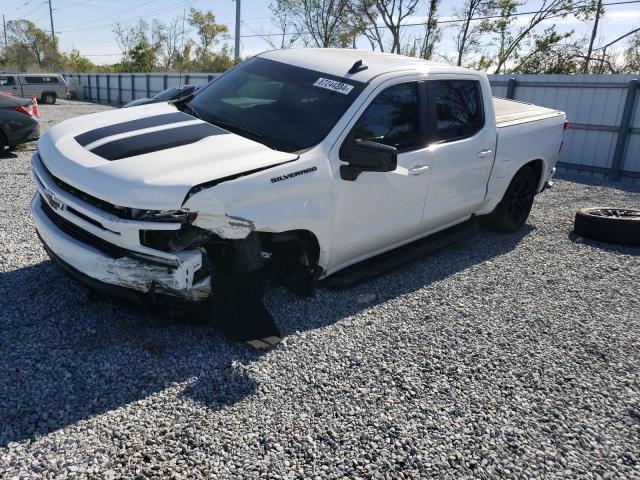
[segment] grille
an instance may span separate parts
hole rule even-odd
[[[41,207],[43,211],[52,222],[61,230],[73,238],[98,250],[113,258],[121,258],[127,255],[128,250],[110,243],[86,231],[69,221],[54,212],[45,200],[41,195]]]
[[[129,219],[131,218],[131,209],[123,207],[118,207],[110,203],[88,194],[79,190],[56,177],[49,171],[43,161],[41,159],[41,165],[48,175],[54,182],[57,186],[72,195],[83,200],[88,203],[104,211],[114,215],[120,218]]]

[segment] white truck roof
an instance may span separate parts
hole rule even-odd
[[[260,54],[259,57],[285,63],[304,68],[325,72],[332,75],[345,77],[364,82],[368,82],[373,78],[381,74],[400,71],[415,71],[427,73],[433,72],[442,73],[472,73],[477,75],[479,73],[469,69],[442,64],[397,54],[366,51],[351,49],[311,48],[275,50]],[[353,74],[347,73],[357,60],[361,60],[366,69]]]

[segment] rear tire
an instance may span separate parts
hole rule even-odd
[[[55,93],[53,93],[47,92],[42,95],[41,101],[46,104],[51,105],[55,104],[56,102],[57,97]]]
[[[576,214],[574,224],[574,230],[576,234],[585,237],[604,242],[634,246],[640,246],[640,210],[608,208],[588,208],[579,210]]]
[[[486,216],[480,218],[482,225],[500,233],[513,233],[519,230],[523,226],[527,219],[532,207],[538,184],[538,179],[535,171],[530,165],[526,165],[518,171],[512,180],[503,197],[492,213]]]

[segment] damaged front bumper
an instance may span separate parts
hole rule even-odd
[[[185,300],[196,301],[205,299],[211,295],[211,285],[210,276],[202,277],[204,257],[200,248],[176,252],[172,267],[128,256],[123,256],[116,258],[78,240],[63,230],[51,220],[43,208],[41,195],[37,192],[31,203],[31,211],[36,224],[36,229],[49,255],[74,277],[93,288],[101,290],[94,282],[142,293],[156,293],[168,295]]]

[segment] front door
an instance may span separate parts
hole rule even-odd
[[[15,96],[21,96],[20,86],[17,84],[15,75],[0,75],[0,92],[6,92],[10,93]]]
[[[424,116],[420,107],[424,92],[421,82],[395,79],[380,86],[360,109],[350,125],[332,148],[330,155],[332,166],[344,164],[340,156],[340,149],[345,143],[360,140],[371,140],[393,146],[398,150],[398,168],[392,172],[362,172],[355,181],[343,180],[338,173],[335,180],[334,197],[334,225],[332,255],[329,270],[335,270],[353,263],[414,237],[419,229],[429,181],[432,155],[425,147],[424,134]]]

